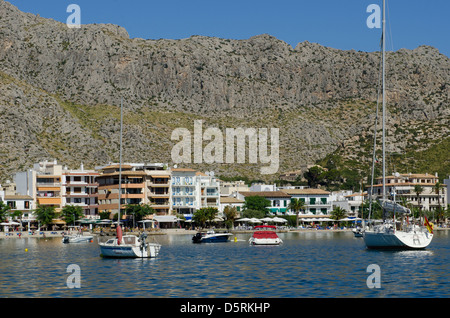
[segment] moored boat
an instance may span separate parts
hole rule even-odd
[[[268,225],[259,225],[261,226],[256,226],[254,227],[255,231],[252,236],[249,240],[250,245],[279,245],[283,243],[283,241],[278,236],[276,232],[276,226]]]
[[[381,198],[379,202],[383,210],[383,224],[375,226],[370,225],[364,229],[363,236],[366,247],[370,249],[384,249],[388,248],[393,249],[424,249],[431,243],[433,236],[433,230],[432,226],[425,217],[425,225],[409,224],[409,221],[404,222],[403,218],[411,214],[411,210],[395,202],[395,187],[393,187],[393,200],[387,199],[386,182],[386,106],[385,63],[386,18],[385,0],[383,0],[382,35],[382,183]],[[370,218],[373,190],[373,183],[376,146],[376,125],[375,123],[374,136],[373,163],[372,164],[372,181],[369,211],[369,222]],[[402,216],[399,226],[397,226],[396,213]],[[393,213],[392,221],[384,217],[389,213]],[[377,114],[378,112],[378,103],[377,105]]]
[[[144,232],[139,237],[135,235],[123,235],[121,226],[118,220],[116,230],[116,237],[108,240],[103,243],[99,243],[101,254],[103,257],[126,258],[155,258],[159,253],[161,245],[157,243],[146,243],[147,234]],[[123,101],[121,102],[120,123],[120,132],[119,177],[118,187],[119,191],[118,196],[118,219],[119,221],[122,207],[121,205],[122,181],[122,139],[123,117]]]
[[[209,230],[206,232],[199,232],[195,234],[192,238],[193,243],[210,243],[223,242],[227,242],[232,235],[232,234],[227,232],[223,233],[217,233],[213,230]]]
[[[62,239],[62,243],[75,243],[88,242],[92,242],[93,238],[93,236],[91,235],[83,235],[79,233],[78,234],[65,236]]]
[[[121,234],[114,238],[110,239],[103,243],[99,243],[100,248],[102,257],[123,258],[152,258],[156,257],[159,253],[161,245],[156,243],[146,243],[147,234],[143,233],[138,237],[135,235],[127,235],[121,236]]]

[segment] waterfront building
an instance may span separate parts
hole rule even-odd
[[[29,169],[23,172],[16,173],[14,177],[14,182],[16,185],[16,194],[30,196],[33,200],[35,208],[39,205],[46,205],[55,207],[55,211],[57,212],[61,211],[62,206],[61,185],[63,167],[55,161],[51,162],[45,161],[34,164],[32,169]]]
[[[237,181],[226,181],[218,180],[220,188],[220,193],[221,197],[228,197],[233,194],[233,193],[238,192],[250,191],[249,187],[245,182],[241,180]]]
[[[129,204],[145,204],[146,179],[147,173],[142,169],[137,169],[138,165],[125,163],[121,167],[121,180],[119,181],[120,168],[119,164],[111,164],[101,167],[95,167],[99,174],[96,178],[98,185],[98,212],[102,213],[106,212],[110,213],[110,218],[119,213],[119,184],[120,182],[121,194],[121,198],[120,207],[122,211]],[[125,214],[121,212],[122,218],[126,218]]]
[[[87,218],[98,218],[98,184],[95,178],[100,174],[92,170],[85,170],[82,163],[78,170],[72,170],[64,169],[61,176],[61,197],[62,201],[61,203],[62,207],[69,205],[78,206],[82,208],[84,216]]]
[[[138,205],[147,204],[155,210],[155,214],[162,216],[171,214],[171,173],[166,163],[125,163],[121,165],[122,171],[122,178],[120,183],[121,193],[121,216],[123,220],[127,218],[125,211],[127,205]],[[96,178],[98,185],[98,209],[99,213],[106,212],[110,213],[110,219],[119,212],[118,208],[119,204],[119,173],[120,167],[118,163],[109,163],[108,165],[95,167],[99,174]]]
[[[276,191],[278,190],[276,184],[255,183],[254,183],[250,186],[250,187],[249,191],[256,192],[261,192]]]
[[[239,215],[242,210],[243,210],[243,206],[245,202],[246,201],[238,199],[233,196],[225,197],[221,196],[220,201],[220,206],[219,210],[223,215],[223,212],[226,206],[228,206],[235,207]],[[243,191],[246,192],[248,191]]]
[[[289,195],[293,198],[299,199],[304,202],[306,207],[304,211],[299,213],[307,214],[320,215],[326,215],[331,213],[332,209],[332,202],[330,196],[330,192],[320,189],[310,188],[300,189],[296,188],[294,189],[281,189],[282,192]]]
[[[436,210],[439,206],[444,207],[448,204],[446,193],[447,189],[446,184],[442,183],[438,194],[436,191],[436,183],[440,181],[437,173],[434,175],[426,173],[424,174],[413,174],[411,173],[403,174],[396,173],[393,175],[385,177],[386,183],[386,192],[390,200],[393,199],[393,195],[395,192],[397,202],[401,201],[401,198],[405,198],[407,202],[412,204],[415,207],[421,207],[421,209],[431,211]],[[376,183],[373,188],[373,194],[378,197],[382,195],[382,177],[376,179]],[[415,189],[417,185],[419,189]]]
[[[263,197],[270,201],[268,208],[272,214],[279,215],[283,215],[287,214],[291,198],[291,195],[286,193],[282,191],[247,191],[245,192],[237,192],[235,197],[240,200],[245,201],[245,198],[251,196],[258,196]]]
[[[352,217],[357,217],[361,210],[362,206],[364,202],[367,197],[367,193],[363,193],[359,192],[354,193],[350,190],[344,190],[342,191],[331,192],[330,196],[330,200],[332,203],[332,209],[339,207],[343,209],[347,212],[347,216]]]
[[[172,168],[171,171],[172,177],[171,181],[172,187],[172,206],[174,214],[181,214],[188,220],[192,218],[194,212],[199,209],[205,207],[214,207],[218,209],[220,208],[220,189],[218,180],[211,174],[205,174],[189,168]]]
[[[146,181],[146,198],[151,207],[156,211],[156,215],[168,215],[172,214],[172,208],[171,201],[172,203],[171,180],[171,172],[168,168],[167,164],[157,163],[152,164],[146,164],[143,168],[147,174]]]
[[[448,178],[443,180],[443,184],[445,185],[445,200],[446,204],[450,204],[450,175]],[[446,207],[446,205],[442,205],[445,207]]]
[[[94,178],[99,174],[92,170],[84,170],[83,165],[77,170],[71,170],[59,164],[55,161],[44,161],[34,164],[32,168],[25,171],[16,173],[14,178],[15,188],[14,196],[31,197],[30,210],[36,209],[38,205],[54,206],[56,212],[60,212],[64,206],[69,205],[81,206],[86,217],[97,215],[97,185]]]

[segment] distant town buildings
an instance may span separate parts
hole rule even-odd
[[[364,202],[368,197],[368,193],[354,193],[350,191],[329,192],[322,189],[316,189],[299,186],[278,187],[274,184],[256,183],[248,186],[244,181],[222,181],[215,177],[213,172],[202,172],[188,168],[169,167],[168,163],[122,163],[121,180],[119,180],[119,163],[110,163],[95,167],[95,170],[86,170],[82,163],[78,169],[69,169],[53,161],[44,161],[35,164],[28,170],[16,173],[13,181],[0,186],[0,201],[4,201],[12,210],[22,212],[22,220],[34,221],[33,211],[40,205],[53,206],[58,213],[68,204],[82,207],[85,218],[100,218],[100,213],[107,213],[110,219],[119,212],[119,183],[121,188],[120,201],[122,212],[126,210],[127,205],[148,205],[155,210],[154,219],[164,221],[169,215],[171,221],[179,216],[189,221],[198,209],[209,207],[217,208],[221,217],[226,206],[235,207],[239,215],[242,211],[247,197],[252,196],[262,196],[271,202],[268,208],[272,215],[287,215],[295,213],[288,208],[293,197],[303,201],[305,208],[299,213],[305,217],[316,215],[329,215],[335,207],[340,207],[347,211],[348,216],[358,216]],[[396,174],[386,177],[386,190],[392,195],[395,191],[397,201],[405,200],[409,203],[424,210],[432,211],[447,205],[450,177],[438,186],[438,176],[429,174],[410,174]],[[378,178],[373,188],[373,195],[381,196],[382,179]],[[286,174],[286,179],[290,176],[294,178],[295,171]],[[127,217],[125,213],[121,213],[123,219]]]
[[[410,173],[406,174],[395,173],[397,174],[385,177],[386,182],[385,186],[386,192],[392,200],[395,193],[396,202],[400,202],[403,197],[407,203],[411,203],[414,207],[419,207],[423,210],[431,211],[436,210],[439,206],[444,207],[448,204],[447,187],[445,184],[440,184],[440,189],[438,190],[436,185],[439,181],[438,175],[424,174],[414,174]],[[382,178],[376,178],[377,183],[373,186],[373,195],[381,196],[383,184]]]

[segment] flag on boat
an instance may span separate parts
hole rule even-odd
[[[426,216],[425,217],[425,224],[428,230],[432,235],[433,233],[433,227],[429,222]]]

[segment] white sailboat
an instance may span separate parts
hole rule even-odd
[[[120,224],[121,198],[122,167],[122,137],[123,115],[123,100],[121,103],[120,143],[119,176],[119,196],[118,194],[119,201],[118,205],[119,207],[118,220],[116,230],[116,237],[99,244],[101,252],[101,256],[105,257],[124,258],[155,258],[159,253],[161,245],[157,243],[150,243],[146,242],[147,235],[144,231],[139,237],[135,235],[122,235],[122,230]]]
[[[379,248],[383,249],[387,248],[402,249],[421,249],[425,248],[431,243],[433,236],[433,230],[426,219],[427,227],[414,224],[405,224],[403,216],[398,224],[395,217],[396,212],[405,215],[411,214],[411,211],[395,202],[395,192],[393,201],[386,199],[385,178],[385,130],[386,108],[385,83],[385,21],[385,0],[383,0],[383,16],[382,21],[383,25],[382,36],[382,102],[382,140],[383,144],[382,149],[383,153],[382,158],[383,171],[382,188],[382,199],[380,201],[383,211],[392,212],[394,216],[392,221],[386,221],[379,225],[366,228],[363,233],[364,242],[368,248]],[[372,170],[372,179],[373,177],[373,168]]]

